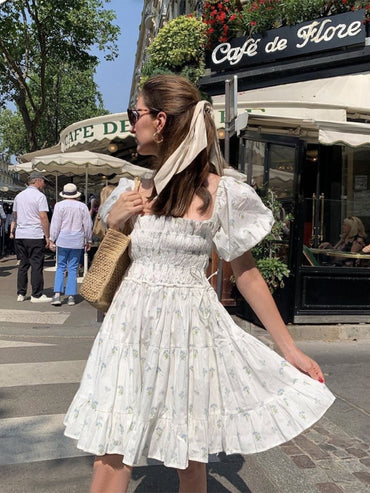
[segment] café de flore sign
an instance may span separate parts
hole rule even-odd
[[[97,141],[101,141],[105,139],[110,140],[117,138],[123,139],[130,135],[131,135],[130,130],[131,126],[128,120],[126,113],[119,113],[115,114],[111,114],[82,121],[72,124],[62,131],[60,135],[61,147],[62,153],[80,144]]]
[[[364,9],[352,12],[317,19],[292,26],[284,27],[268,31],[261,35],[256,34],[250,37],[241,37],[232,39],[228,42],[224,42],[216,46],[207,60],[207,65],[212,71],[233,70],[243,67],[254,65],[264,64],[274,60],[293,57],[348,47],[365,43],[365,27],[364,23],[365,13]]]

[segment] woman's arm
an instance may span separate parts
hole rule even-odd
[[[286,360],[302,372],[307,374],[317,381],[324,382],[324,376],[319,366],[316,362],[306,355],[296,346],[283,321],[278,310],[267,285],[257,268],[250,250],[241,256],[230,262],[236,279],[236,283],[239,291],[246,300],[265,327],[279,348]]]

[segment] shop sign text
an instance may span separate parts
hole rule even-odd
[[[63,131],[61,135],[63,150],[69,149],[78,143],[82,143],[87,141],[100,140],[108,137],[111,141],[115,136],[119,136],[120,134],[129,132],[131,127],[129,121],[125,119],[120,120],[114,120],[96,123],[97,124],[89,124],[71,129],[66,131],[65,136]]]
[[[215,71],[233,69],[245,66],[267,63],[276,59],[294,57],[311,53],[324,51],[347,47],[357,44],[365,44],[365,27],[363,21],[365,17],[365,10],[361,10],[353,12],[322,18],[297,25],[268,31],[262,36],[257,35],[247,38],[236,38],[227,42],[219,44],[213,51],[206,65]]]

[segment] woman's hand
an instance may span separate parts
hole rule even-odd
[[[303,373],[308,375],[315,380],[324,383],[324,376],[320,367],[319,364],[304,353],[298,348],[294,347],[288,354],[284,355],[286,360]]]
[[[114,204],[108,216],[107,221],[107,227],[118,230],[122,229],[125,223],[134,215],[142,213],[144,206],[143,199],[140,193],[133,191],[129,191],[121,194],[117,201]]]

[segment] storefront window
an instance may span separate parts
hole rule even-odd
[[[288,197],[293,197],[294,176],[295,162],[295,148],[282,145],[270,144],[271,149],[269,155],[270,159],[269,168],[269,188],[273,190],[277,197],[281,199]]]
[[[370,255],[361,251],[369,241],[369,236],[364,224],[363,217],[350,214],[355,210],[355,203],[346,199],[341,201],[325,199],[323,196],[305,200],[305,208],[307,221],[305,223],[303,253],[303,264],[317,267],[370,267]]]
[[[280,145],[268,142],[253,141],[247,140],[245,146],[245,173],[247,174],[249,183],[253,186],[260,189],[268,189],[273,191],[277,198],[293,197],[295,158],[295,147],[291,147],[284,145]]]

